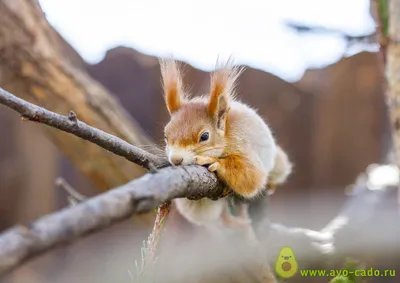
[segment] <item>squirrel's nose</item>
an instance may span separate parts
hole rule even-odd
[[[175,165],[179,165],[183,162],[183,158],[178,156],[175,156],[171,158],[171,162]]]

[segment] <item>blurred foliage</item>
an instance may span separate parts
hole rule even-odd
[[[361,266],[359,264],[356,260],[348,258],[345,262],[343,269],[347,271],[347,276],[339,275],[332,279],[329,283],[362,283],[366,281],[361,280],[362,278],[356,276],[356,270],[361,270],[365,269]]]
[[[329,282],[332,283],[353,283],[353,281],[351,281],[348,277],[342,276],[338,276],[334,278]]]
[[[135,273],[133,274],[130,273],[131,277],[131,283],[154,283],[155,281],[154,275],[155,273],[155,266],[157,258],[154,262],[146,262],[148,250],[149,250],[148,245],[148,241],[145,240],[141,249],[141,261],[140,265],[135,259]]]
[[[141,261],[140,265],[136,259],[135,262],[135,272],[133,275],[129,272],[131,276],[131,283],[154,283],[155,281],[156,264],[157,264],[158,257],[155,257],[155,250],[157,247],[158,239],[155,238],[159,235],[157,232],[161,233],[162,229],[170,208],[170,202],[168,202],[155,209],[155,213],[157,214],[153,230],[149,236],[147,240],[143,241],[143,244],[141,248]],[[158,217],[161,217],[158,223]]]
[[[389,22],[389,0],[378,0],[378,10],[381,23],[382,27],[382,32],[384,36],[387,36],[388,34]]]

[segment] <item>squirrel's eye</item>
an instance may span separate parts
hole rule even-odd
[[[204,132],[201,136],[200,138],[200,142],[207,141],[209,138],[209,133],[208,132]]]

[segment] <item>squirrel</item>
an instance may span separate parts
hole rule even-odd
[[[173,166],[186,165],[192,164],[206,166],[210,172],[214,172],[220,180],[237,195],[246,200],[254,199],[269,188],[269,194],[274,192],[276,186],[284,182],[292,171],[292,165],[286,153],[276,142],[271,130],[255,109],[236,99],[235,89],[238,77],[243,73],[244,67],[234,66],[230,61],[211,72],[211,80],[209,93],[203,96],[191,97],[183,85],[183,73],[181,67],[174,59],[159,59],[161,74],[161,80],[166,107],[170,115],[170,120],[164,128],[166,146],[165,151],[169,161]],[[233,216],[230,212],[226,197],[215,200],[205,198],[198,200],[191,200],[184,198],[173,199],[174,204],[181,215],[193,224],[205,226],[221,225],[232,228],[248,227],[251,222],[247,214],[247,203],[242,203],[238,216]]]

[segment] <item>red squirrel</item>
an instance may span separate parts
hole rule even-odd
[[[188,92],[184,88],[182,78],[182,70],[176,61],[172,59],[160,59],[160,65],[165,103],[170,115],[170,120],[165,127],[166,154],[170,163],[175,166],[182,165],[195,164],[207,167],[210,172],[215,172],[218,178],[224,182],[235,193],[245,199],[254,199],[269,187],[273,192],[276,185],[283,183],[292,171],[292,165],[287,155],[276,142],[269,127],[256,111],[244,103],[239,101],[235,97],[235,88],[238,78],[244,69],[233,65],[231,61],[212,72],[209,93],[202,96],[190,97]],[[230,227],[242,227],[247,225],[251,222],[246,213],[246,207],[242,207],[238,218],[230,214],[226,198],[221,198],[216,201],[206,198],[198,200],[191,200],[183,198],[173,200],[177,209],[190,223],[207,226],[224,225]]]

